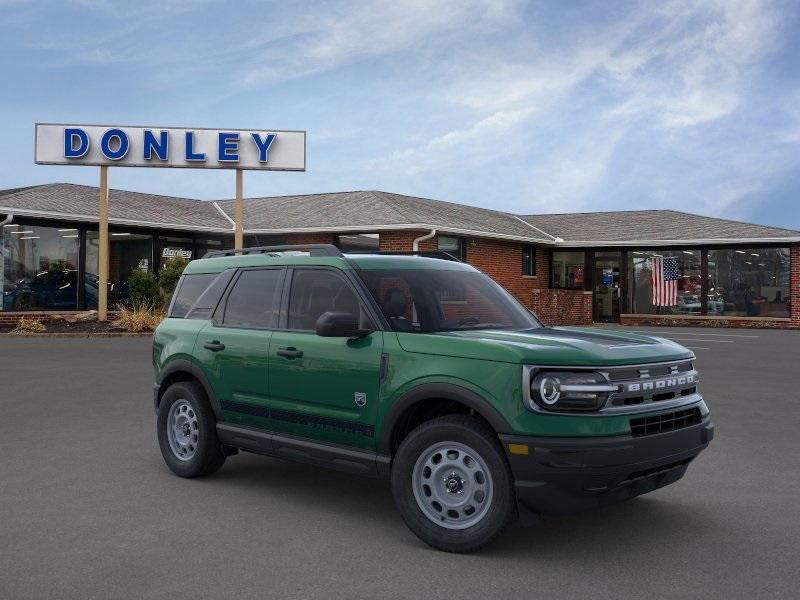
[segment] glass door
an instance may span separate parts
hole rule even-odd
[[[594,295],[594,322],[618,322],[620,313],[621,285],[621,267],[622,257],[620,251],[596,251],[594,255],[593,275]]]

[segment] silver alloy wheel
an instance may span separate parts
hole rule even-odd
[[[442,527],[449,529],[465,529],[478,523],[485,517],[491,505],[493,496],[493,480],[485,461],[475,450],[460,442],[438,442],[422,452],[415,464],[412,475],[412,488],[418,505],[427,518]]]
[[[171,406],[167,420],[167,434],[170,447],[174,455],[182,461],[188,461],[195,455],[199,438],[199,427],[198,418],[191,404],[186,399],[179,399]]]

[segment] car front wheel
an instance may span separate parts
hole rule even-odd
[[[426,422],[411,432],[397,450],[392,467],[392,490],[398,508],[405,522],[418,537],[433,547],[450,552],[469,552],[481,548],[496,538],[517,515],[512,475],[495,433],[479,419],[466,415],[450,415]]]

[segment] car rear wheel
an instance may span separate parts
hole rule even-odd
[[[494,540],[516,516],[516,508],[512,476],[495,433],[480,420],[469,415],[451,415],[426,422],[411,432],[397,450],[392,467],[392,489],[397,506],[405,522],[418,537],[433,547],[450,552],[469,552],[479,549]]]
[[[158,439],[162,455],[168,467],[177,475],[188,478],[208,475],[216,471],[224,464],[226,456],[216,434],[216,420],[202,386],[196,382],[179,382],[172,385],[165,391],[159,404],[157,421]]]

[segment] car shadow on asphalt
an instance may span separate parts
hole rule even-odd
[[[629,558],[632,548],[654,553],[657,546],[680,540],[693,540],[714,528],[714,515],[685,500],[660,497],[657,492],[618,504],[567,516],[534,516],[524,524],[515,522],[495,543],[479,553],[496,557],[517,556],[522,552],[535,555],[546,550],[549,559],[575,552],[576,548],[603,548],[605,552]],[[388,482],[334,471],[305,464],[246,455],[229,458],[227,464],[211,479],[227,487],[261,494],[325,514],[325,518],[369,520],[376,534],[384,528],[386,542],[424,550],[429,548],[412,535],[398,537],[398,528],[403,529],[402,520],[395,508]],[[320,485],[325,487],[326,494],[319,494]]]

